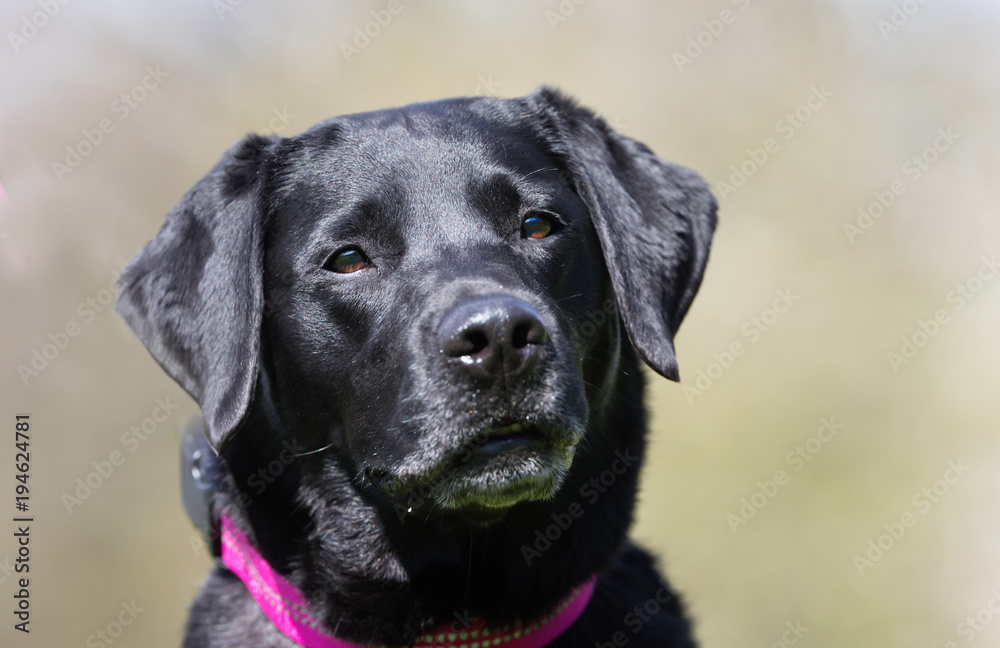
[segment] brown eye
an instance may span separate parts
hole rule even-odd
[[[540,239],[549,236],[555,229],[555,224],[554,220],[545,214],[536,213],[528,216],[522,221],[522,236],[525,238]]]
[[[353,273],[363,269],[369,266],[370,262],[363,252],[355,248],[349,248],[336,253],[327,263],[325,268],[339,273]]]

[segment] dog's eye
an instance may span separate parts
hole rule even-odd
[[[340,273],[353,273],[363,269],[369,266],[370,262],[366,255],[360,250],[356,248],[347,248],[336,253],[328,260],[324,267],[325,269]]]
[[[549,236],[556,228],[556,223],[553,218],[545,214],[536,212],[525,217],[522,223],[521,231],[524,238],[540,239]]]

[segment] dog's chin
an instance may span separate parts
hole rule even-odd
[[[574,419],[534,419],[496,416],[474,436],[464,433],[428,434],[429,441],[419,444],[417,451],[398,462],[393,469],[365,468],[373,485],[394,501],[393,507],[401,520],[411,516],[420,519],[444,516],[476,526],[485,526],[500,521],[511,508],[522,502],[551,500],[562,486],[573,461],[576,448],[586,434],[583,425]]]
[[[445,459],[434,463],[432,468],[416,471],[404,477],[371,472],[379,489],[396,501],[397,515],[423,517],[436,513],[455,517],[473,526],[487,526],[501,520],[511,508],[522,502],[550,500],[561,487],[573,461],[576,445],[572,443],[553,443],[538,439],[528,441],[510,436],[493,442],[477,444],[452,453]]]
[[[500,520],[510,508],[521,502],[546,500],[551,499],[560,488],[572,462],[575,446],[560,448],[544,445],[530,445],[511,449],[500,453],[475,453],[438,483],[434,485],[432,498],[437,509],[457,514],[476,526],[488,525]]]

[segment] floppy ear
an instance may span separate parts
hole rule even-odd
[[[273,140],[252,135],[231,148],[220,162],[183,197],[167,216],[157,235],[131,260],[120,277],[115,308],[165,371],[200,403],[210,443],[219,452],[247,413],[256,383],[262,306],[263,220],[261,188],[264,183],[266,150]]]
[[[716,223],[717,204],[705,182],[693,171],[661,161],[643,144],[615,132],[602,120],[552,89],[543,87],[528,98],[541,113],[543,135],[556,155],[563,159],[576,189],[591,213],[628,335],[643,359],[660,374],[674,381],[680,379],[672,340],[700,285]]]

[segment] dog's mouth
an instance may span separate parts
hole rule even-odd
[[[484,456],[495,456],[518,448],[546,442],[546,436],[537,424],[507,419],[497,426],[484,429],[481,433],[467,444],[463,452],[470,452],[475,455]]]
[[[383,490],[403,505],[406,514],[425,515],[428,508],[458,514],[474,525],[483,526],[500,520],[510,508],[521,502],[550,499],[559,489],[572,462],[581,433],[542,422],[511,418],[505,418],[496,421],[449,453],[430,470],[397,477],[386,475],[375,481]]]
[[[552,425],[510,418],[505,418],[490,426],[483,429],[474,437],[463,445],[450,459],[449,464],[453,471],[482,471],[516,463],[519,458],[541,460],[550,455],[571,455],[578,438],[572,434]]]

